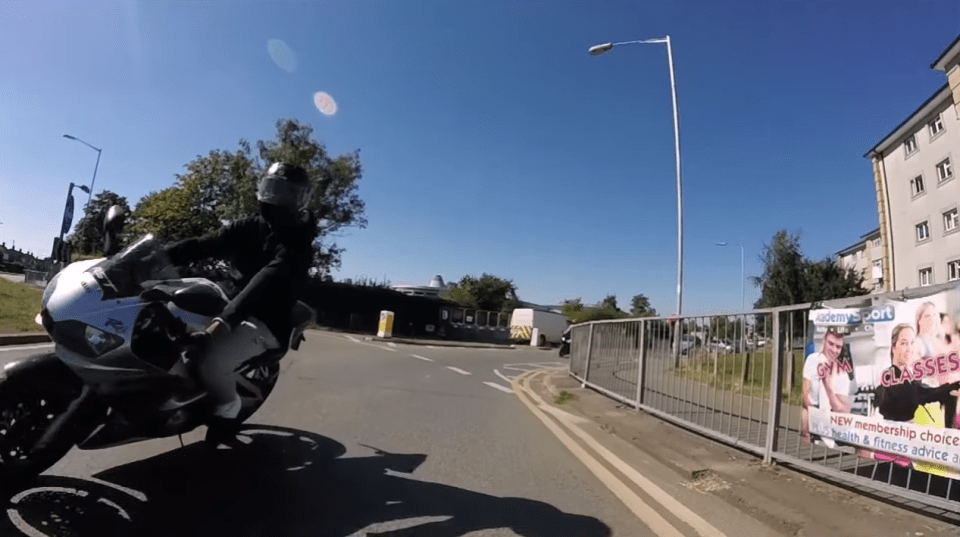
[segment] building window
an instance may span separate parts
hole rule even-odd
[[[948,280],[952,281],[960,279],[960,260],[956,260],[948,262]]]
[[[922,176],[918,176],[910,181],[911,189],[911,193],[914,197],[924,192],[924,187],[923,180]]]
[[[943,212],[944,231],[949,231],[957,228],[960,221],[958,221],[958,209],[953,209],[944,213]]]
[[[932,268],[927,268],[919,270],[919,280],[920,286],[928,286],[932,284]]]
[[[916,234],[918,242],[923,241],[929,238],[929,227],[928,222],[923,222],[923,223],[916,225]]]
[[[928,123],[928,126],[931,138],[935,136],[944,130],[944,128],[941,115],[938,115],[935,119]]]
[[[878,247],[881,245],[880,238],[874,238],[876,239],[872,239],[871,244],[872,247]]]
[[[917,150],[917,144],[916,140],[915,135],[912,135],[905,140],[904,145],[906,155],[909,155],[913,153]]]
[[[944,181],[952,177],[952,169],[949,157],[936,165],[939,181]]]

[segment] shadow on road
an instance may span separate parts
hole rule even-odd
[[[421,537],[455,537],[486,529],[509,528],[522,537],[607,537],[611,529],[595,518],[564,513],[547,503],[521,498],[501,498],[446,485],[421,481],[402,475],[414,472],[426,459],[426,454],[390,454],[375,449],[373,456],[342,458],[347,449],[335,440],[298,430],[256,425],[245,428],[234,448],[214,450],[200,442],[145,460],[113,468],[86,480],[42,475],[30,489],[5,499],[7,513],[0,528],[1,535],[112,536],[222,536]]]

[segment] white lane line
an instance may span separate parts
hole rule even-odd
[[[425,361],[430,362],[432,362],[435,361],[429,358],[417,355],[409,355],[412,357]]]
[[[484,384],[504,392],[512,394],[513,392],[512,390],[494,382],[484,381]]]
[[[426,348],[434,349],[435,347],[431,345],[426,345]]]
[[[355,342],[359,343],[359,340],[352,336],[348,335],[344,335],[345,338],[353,342]]]
[[[541,369],[537,364],[531,363],[522,363],[518,364],[508,364],[504,365],[504,369],[508,370],[526,372],[533,371]]]
[[[396,347],[397,346],[396,343],[390,342],[389,341],[388,346],[392,347]]]
[[[358,341],[357,343],[369,346],[383,350],[385,350],[393,352],[397,352],[397,349],[395,349],[371,343],[364,342],[362,341]]]
[[[512,379],[506,376],[501,373],[496,369],[494,369],[494,373],[499,377],[508,383],[512,383]]]
[[[471,373],[461,369],[451,366],[446,366],[448,370],[449,369],[462,375],[471,375]]]
[[[53,348],[55,345],[52,343],[46,343],[48,344],[43,344],[24,346],[4,346],[0,347],[0,352],[11,351],[17,351],[37,349],[46,348]]]

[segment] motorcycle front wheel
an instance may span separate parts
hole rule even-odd
[[[32,386],[21,384],[15,385],[6,378],[0,385],[0,486],[4,489],[22,486],[60,460],[75,444],[70,434],[61,434],[43,449],[33,448],[58,416],[65,412],[74,398],[68,393],[45,393]]]

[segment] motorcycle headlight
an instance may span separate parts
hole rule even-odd
[[[58,345],[62,345],[69,350],[88,358],[95,358],[120,346],[123,342],[122,338],[76,320],[68,320],[52,323],[51,336]]]
[[[84,338],[89,347],[99,356],[118,347],[123,343],[123,340],[117,336],[101,330],[93,326],[87,325],[84,332]]]

